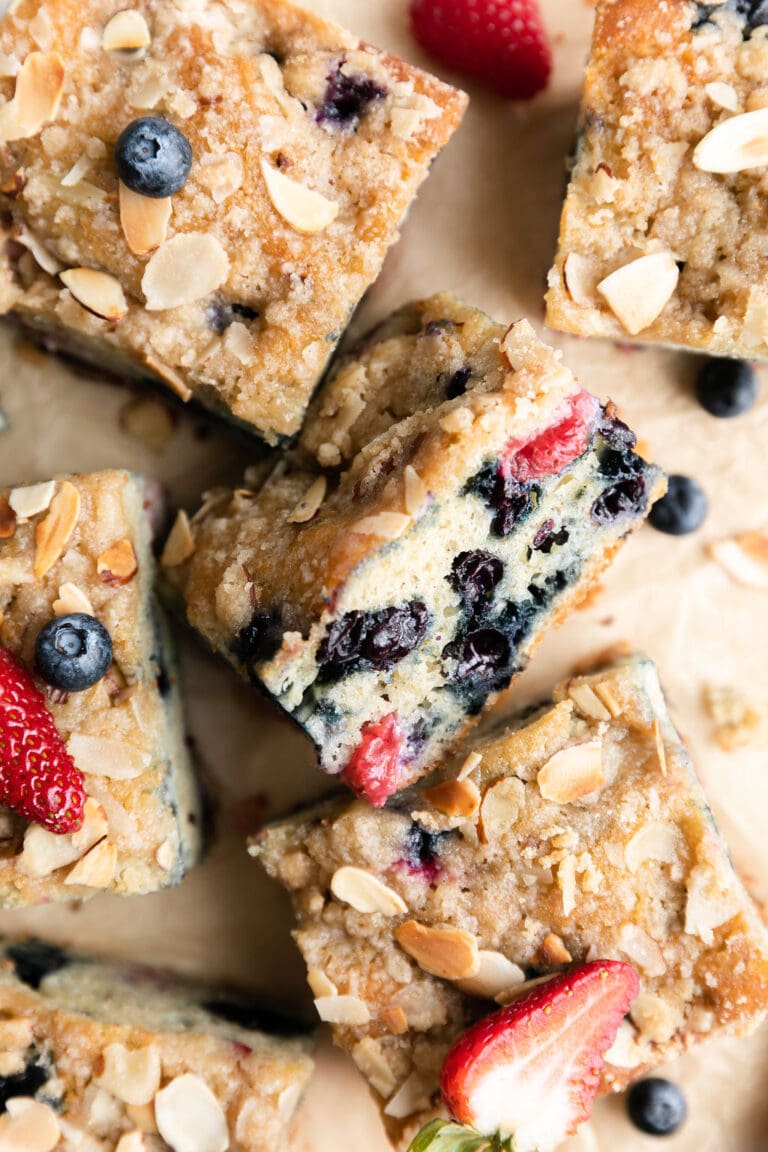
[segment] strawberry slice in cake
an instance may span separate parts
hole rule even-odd
[[[523,667],[543,634],[585,596],[624,538],[639,525],[664,486],[660,472],[634,452],[635,436],[606,405],[584,390],[525,320],[506,329],[447,295],[407,306],[363,340],[358,349],[341,361],[315,401],[299,444],[258,490],[212,493],[191,524],[182,513],[166,550],[165,571],[183,601],[188,619],[212,646],[268,692],[304,728],[319,750],[320,765],[376,807],[429,770]]]

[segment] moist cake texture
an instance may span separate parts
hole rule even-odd
[[[312,407],[297,450],[283,460],[259,491],[212,492],[190,525],[182,514],[163,556],[167,576],[183,601],[188,619],[212,647],[258,683],[301,724],[319,749],[320,765],[376,805],[429,770],[523,665],[542,634],[586,594],[615,551],[664,488],[660,472],[634,453],[635,435],[581,386],[524,320],[507,330],[447,295],[404,307],[340,361]]]
[[[153,590],[154,571],[149,516],[153,496],[141,478],[117,470],[0,490],[0,644],[34,672],[36,637],[53,620],[75,612],[96,618],[112,636],[113,660],[104,677],[84,691],[63,692],[37,678],[56,727],[84,778],[88,798],[81,829],[61,836],[8,811],[0,813],[0,904],[6,907],[88,897],[105,890],[125,895],[144,894],[178,883],[199,857],[201,848],[200,798],[185,743],[173,655]]]
[[[431,163],[458,125],[466,105],[465,95],[285,0],[138,0],[128,8],[120,0],[16,0],[0,25],[0,214],[5,235],[0,262],[0,309],[49,346],[125,377],[161,380],[186,400],[193,396],[273,443],[294,435],[352,310],[375,278]],[[180,190],[164,197],[119,185],[114,145],[127,125],[151,116],[181,132],[191,149],[191,172]]]
[[[269,1014],[263,1026],[258,1008],[244,1000],[226,997],[220,990],[182,983],[167,973],[82,956],[37,940],[4,940],[0,946],[0,1002],[3,1017],[0,1038],[0,1140],[5,1147],[37,1152],[55,1148],[108,1152],[226,1152],[269,1152],[286,1148],[292,1117],[313,1067],[306,1038],[271,1032],[277,1020]]]
[[[598,0],[591,58],[587,69],[577,150],[562,217],[559,248],[549,283],[547,321],[554,328],[586,336],[601,336],[690,347],[725,356],[759,359],[768,356],[768,312],[766,230],[763,208],[768,167],[768,6],[760,0],[726,0],[717,4],[682,0]]]
[[[291,893],[297,916],[297,940],[321,1017],[332,1023],[336,1042],[350,1052],[378,1095],[393,1136],[410,1134],[436,1103],[439,1069],[450,1045],[471,1022],[507,1001],[529,982],[583,960],[612,959],[632,963],[641,978],[641,991],[608,1056],[602,1089],[619,1090],[639,1075],[713,1035],[747,1033],[762,1021],[768,1008],[768,939],[759,914],[735,873],[684,747],[670,720],[654,665],[640,656],[565,682],[555,691],[552,705],[482,739],[422,788],[395,799],[381,812],[340,796],[268,827],[252,841],[251,852]]]

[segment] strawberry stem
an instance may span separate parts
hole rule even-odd
[[[482,1135],[473,1129],[456,1123],[439,1119],[434,1119],[424,1126],[410,1144],[407,1152],[473,1152],[515,1152],[511,1137],[503,1138],[497,1133],[491,1136]]]

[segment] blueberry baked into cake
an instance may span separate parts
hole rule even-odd
[[[268,827],[252,841],[251,852],[292,893],[298,921],[295,937],[305,960],[318,1011],[378,1094],[393,1136],[408,1134],[433,1106],[441,1065],[451,1044],[476,1020],[527,991],[533,982],[586,961],[617,960],[633,965],[641,987],[609,1053],[602,1081],[603,1091],[618,1090],[649,1069],[717,1033],[744,1034],[759,1025],[768,1010],[768,939],[759,914],[737,877],[680,738],[671,723],[654,665],[635,656],[565,682],[554,692],[553,703],[482,739],[420,789],[413,788],[379,812],[343,795]]]
[[[161,381],[184,399],[193,397],[274,443],[299,431],[306,407],[353,309],[375,278],[431,163],[461,121],[467,99],[461,92],[371,47],[329,22],[284,0],[179,0],[16,0],[0,24],[0,217],[4,234],[0,264],[0,310],[48,346],[122,377]]]
[[[559,249],[550,278],[547,319],[552,327],[586,336],[606,336],[691,347],[730,357],[761,358],[768,356],[768,273],[763,206],[768,155],[768,103],[764,81],[768,70],[768,5],[762,0],[670,0],[662,5],[648,0],[598,0],[592,53],[586,76],[578,146],[562,218]]]
[[[125,895],[149,893],[179,882],[201,853],[200,799],[184,739],[173,657],[153,593],[154,565],[151,552],[153,491],[142,479],[121,471],[107,471],[0,490],[0,905],[6,907],[88,897],[105,890]]]
[[[634,452],[635,436],[607,406],[585,391],[524,320],[507,330],[447,295],[407,306],[365,338],[359,348],[340,360],[312,406],[297,449],[283,460],[258,491],[212,492],[191,522],[181,513],[166,547],[163,565],[191,623],[213,648],[260,685],[301,724],[319,750],[320,765],[376,806],[429,770],[523,665],[543,633],[582,598],[663,489],[661,473]]]
[[[61,1148],[105,1152],[150,1152],[167,1148],[179,1152],[269,1152],[286,1148],[293,1115],[313,1068],[307,1039],[273,1032],[278,1019],[241,1000],[228,998],[216,990],[182,983],[166,973],[85,957],[31,938],[0,942],[0,1066],[0,1142],[4,1148],[40,1152]]]

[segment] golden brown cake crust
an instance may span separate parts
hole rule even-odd
[[[642,0],[600,0],[597,6],[593,48],[586,75],[577,153],[562,216],[558,253],[549,280],[547,320],[551,326],[573,333],[692,347],[723,355],[761,358],[768,355],[768,298],[763,287],[768,272],[762,205],[766,189],[766,167],[743,167],[721,172],[697,148],[715,127],[766,107],[765,75],[768,64],[768,29],[739,16],[730,4],[717,5],[675,0],[659,5]],[[620,269],[623,275],[604,283]]]
[[[355,305],[377,275],[390,244],[434,157],[456,129],[466,106],[465,95],[283,0],[210,0],[206,4],[144,0],[133,7],[145,19],[152,41],[138,56],[104,50],[103,30],[124,5],[118,0],[19,0],[0,26],[1,92],[8,101],[15,94],[16,74],[34,51],[64,67],[59,107],[41,130],[24,138],[0,124],[3,148],[0,200],[12,249],[4,248],[0,308],[61,341],[65,348],[135,375],[158,375],[185,398],[191,393],[272,440],[296,434],[313,391]],[[122,226],[113,151],[117,136],[129,122],[144,115],[164,116],[184,133],[192,146],[193,168],[185,187],[170,199],[172,211],[161,249],[162,283],[145,279],[156,254],[134,255]],[[268,191],[261,164],[337,206],[336,218],[312,235],[287,222]],[[87,311],[55,274],[85,265],[119,280],[128,309],[116,322]],[[352,126],[319,121],[332,78],[345,83],[362,79],[375,93]],[[170,279],[187,299],[166,307]]]

